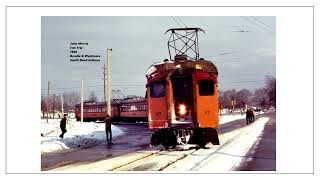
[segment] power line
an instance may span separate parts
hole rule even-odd
[[[254,80],[250,81],[241,81],[227,82],[220,82],[220,84],[229,84],[242,83],[251,83],[262,82],[265,80]]]
[[[183,22],[181,18],[177,16],[178,20],[187,28],[186,24]]]
[[[264,23],[264,22],[253,16],[250,16],[253,18],[257,21],[264,25],[270,29],[272,30],[272,28],[268,25]]]
[[[125,87],[129,86],[128,87],[145,86],[146,85],[141,85],[135,84],[137,85],[130,84],[132,85],[128,85],[122,84],[124,85],[117,84],[113,85],[112,83],[111,86]],[[70,89],[78,89],[81,87],[69,87],[65,88],[50,88],[51,90]],[[86,88],[91,87],[100,87],[105,85],[91,85],[89,86],[85,86]],[[41,90],[47,90],[46,88],[42,88]]]
[[[242,16],[240,16],[240,17],[253,24],[254,24],[262,29],[266,31],[270,32],[274,33],[268,29],[267,29],[259,24],[258,24],[255,22],[246,17]]]
[[[175,16],[169,16],[179,25],[177,26],[181,26],[181,24],[173,17]]]

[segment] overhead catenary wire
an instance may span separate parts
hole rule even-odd
[[[181,18],[177,16],[178,20],[187,28],[187,25],[183,22]]]
[[[251,16],[253,19],[264,25],[271,30],[273,29],[268,25],[262,21],[257,18],[258,17]]]
[[[240,16],[240,17],[249,22],[252,24],[253,24],[268,32],[273,33],[273,31],[271,31],[268,29],[264,27],[252,20],[244,16]]]
[[[178,26],[184,26],[180,24],[181,23],[177,21],[174,16],[170,16],[175,22]]]

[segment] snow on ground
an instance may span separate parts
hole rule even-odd
[[[47,153],[57,151],[65,150],[75,148],[84,148],[93,146],[105,141],[106,137],[105,130],[105,124],[103,123],[87,122],[83,122],[82,124],[74,119],[68,121],[67,126],[67,132],[65,134],[63,139],[59,138],[60,133],[61,135],[60,124],[60,119],[49,119],[48,123],[44,118],[41,122],[41,153]],[[124,133],[121,129],[114,125],[112,125],[112,138],[123,134]]]
[[[237,139],[228,144],[213,155],[196,168],[194,170],[211,171],[214,169],[215,172],[224,172],[231,171],[241,163],[248,153],[250,149],[259,139],[260,134],[262,133],[265,125],[268,121],[269,117],[261,117],[254,123],[241,130],[241,134],[237,135]]]
[[[246,118],[246,114],[241,114],[243,115],[239,114],[234,114],[236,115],[230,114],[226,114],[224,115],[220,115],[219,118],[219,123],[220,125],[223,124],[230,122],[235,120],[242,119]]]
[[[257,120],[253,123],[249,125],[239,129],[223,134],[219,136],[220,142],[220,146],[214,146],[208,149],[201,149],[192,153],[185,158],[171,165],[164,169],[164,171],[204,171],[210,173],[224,173],[235,170],[233,169],[238,166],[246,156],[251,148],[259,139],[259,137],[263,130],[265,125],[268,121],[270,117],[262,117]]]

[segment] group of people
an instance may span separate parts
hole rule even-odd
[[[112,121],[110,116],[108,114],[107,117],[104,119],[105,125],[106,139],[108,144],[113,144],[112,141],[112,136],[111,123]],[[67,132],[66,127],[67,122],[68,118],[67,114],[64,114],[63,117],[60,122],[60,128],[62,132],[59,137],[62,139],[64,138],[64,134]]]
[[[247,109],[246,114],[246,119],[247,125],[251,123],[252,122],[254,122],[255,118],[255,111],[252,109]]]

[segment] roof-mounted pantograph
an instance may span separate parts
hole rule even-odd
[[[171,60],[174,60],[177,55],[181,56],[182,55],[186,56],[189,60],[199,60],[199,53],[198,36],[198,32],[200,31],[204,33],[206,32],[200,28],[173,28],[166,31],[165,34],[168,32],[171,32],[171,35],[168,41],[168,45],[169,55]]]

